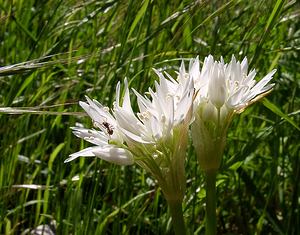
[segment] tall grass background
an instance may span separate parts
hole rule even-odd
[[[217,210],[218,234],[300,234],[300,128],[300,89],[300,6],[298,1],[265,0],[251,1],[168,1],[64,0],[0,0],[0,204],[0,234],[27,234],[30,230],[42,224],[48,224],[54,219],[57,224],[56,234],[173,234],[168,211],[160,191],[147,173],[137,166],[121,167],[94,158],[80,159],[67,164],[62,163],[69,155],[89,145],[74,136],[69,128],[79,122],[91,128],[90,118],[85,117],[77,102],[87,96],[95,98],[105,105],[112,106],[116,83],[127,77],[131,86],[143,94],[157,78],[151,68],[160,68],[174,75],[183,58],[188,65],[188,59],[199,55],[201,62],[209,53],[228,62],[233,54],[240,60],[247,56],[251,67],[258,71],[258,79],[272,69],[278,68],[273,81],[276,85],[272,93],[265,99],[236,117],[230,128],[221,170],[217,180],[218,200]],[[188,185],[184,202],[184,214],[189,234],[204,234],[205,193],[203,178],[191,146],[187,154],[186,167]]]

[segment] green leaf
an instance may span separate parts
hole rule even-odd
[[[265,28],[263,33],[257,46],[255,50],[255,53],[252,59],[249,67],[252,67],[262,53],[261,54],[264,42],[265,44],[266,39],[270,34],[270,32],[275,24],[281,13],[284,6],[285,0],[277,0],[275,5],[271,13],[265,26]]]
[[[239,161],[235,163],[230,166],[229,169],[236,171],[243,163],[243,161]]]
[[[283,119],[287,121],[288,122],[298,130],[300,131],[300,129],[296,123],[290,118],[289,119],[288,115],[283,113],[277,106],[267,99],[265,97],[262,102],[264,105],[266,107],[274,113],[281,117]]]
[[[130,37],[132,33],[136,27],[137,24],[145,13],[149,3],[149,0],[148,0],[144,1],[144,2],[142,6],[138,12],[130,28],[130,30],[128,34],[127,39],[130,38]]]
[[[53,163],[58,154],[63,148],[65,145],[65,143],[62,143],[58,145],[54,150],[50,156],[50,158],[48,162],[48,167],[51,172],[53,164]]]

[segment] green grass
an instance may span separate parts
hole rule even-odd
[[[72,134],[69,128],[79,122],[91,127],[90,120],[76,112],[82,112],[77,102],[88,95],[109,106],[113,103],[116,83],[127,77],[132,87],[143,93],[157,79],[151,68],[164,68],[174,75],[173,70],[178,68],[181,58],[190,58],[198,55],[201,61],[209,54],[229,60],[234,53],[239,60],[246,56],[257,70],[259,79],[274,67],[278,70],[273,80],[276,84],[274,91],[262,102],[254,105],[235,118],[230,128],[222,168],[218,177],[218,197],[217,214],[219,234],[300,234],[300,226],[300,141],[299,125],[300,121],[300,53],[300,4],[296,1],[191,1],[126,1],[24,0],[0,1],[0,107],[14,107],[8,112],[0,112],[0,234],[20,234],[41,224],[49,224],[53,218],[57,223],[57,234],[173,234],[165,201],[149,175],[137,166],[119,167],[97,159],[80,159],[67,164],[62,163],[69,155],[88,145]],[[190,147],[187,157],[186,170],[188,183],[184,205],[184,214],[190,234],[204,234],[205,193],[203,175],[197,164],[194,152]],[[28,184],[39,185],[36,189],[20,187]]]

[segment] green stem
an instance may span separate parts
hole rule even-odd
[[[168,201],[168,204],[170,209],[172,220],[173,227],[174,229],[175,235],[184,235],[186,234],[185,227],[184,218],[183,220],[182,202],[180,201]]]
[[[216,235],[217,230],[216,215],[216,177],[217,171],[215,170],[210,170],[212,171],[207,171],[205,172],[206,176],[206,230],[205,235]]]

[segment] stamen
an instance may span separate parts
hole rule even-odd
[[[101,129],[101,124],[99,122],[95,121],[93,121],[94,128],[95,127]]]
[[[103,110],[106,112],[109,112],[109,107],[105,106],[104,108],[103,106]]]
[[[150,112],[148,111],[144,111],[146,112],[139,113],[137,114],[140,120],[143,121],[148,121],[150,118]]]

